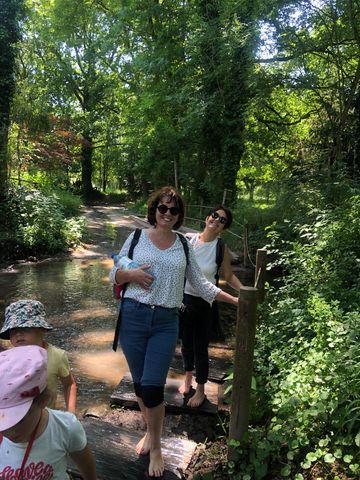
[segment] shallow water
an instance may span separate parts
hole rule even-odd
[[[112,258],[95,259],[49,260],[38,263],[16,265],[9,269],[0,271],[0,321],[3,322],[5,306],[14,301],[26,298],[36,299],[44,304],[49,322],[54,328],[48,335],[47,341],[66,350],[68,354],[73,373],[76,379],[78,390],[77,413],[80,415],[89,408],[109,405],[109,398],[128,368],[120,347],[116,353],[111,349],[116,319],[116,304],[112,296],[112,288],[108,279],[108,274],[113,264]],[[236,308],[222,303],[220,309],[222,316],[230,316],[230,322],[236,322]],[[210,347],[210,356],[225,358],[233,356],[231,350],[224,350],[217,348],[213,351]],[[59,389],[57,408],[65,408],[62,393]],[[0,349],[9,348],[9,342],[0,339]],[[179,378],[178,374],[171,375]],[[223,281],[220,286],[224,288]]]
[[[1,308],[0,319],[3,323],[5,306],[14,301],[26,298],[39,300],[45,305],[48,321],[54,328],[48,335],[48,341],[66,350],[77,382],[78,390],[78,412],[81,413],[89,407],[109,404],[109,397],[127,369],[127,365],[121,351],[113,352],[112,342],[116,318],[116,304],[112,297],[112,290],[108,280],[108,273],[112,265],[112,259],[98,259],[94,260],[56,260],[33,264],[16,265],[12,269],[0,272],[0,304]],[[64,408],[64,401],[59,393],[57,408]],[[0,348],[8,348],[9,342],[0,339]]]

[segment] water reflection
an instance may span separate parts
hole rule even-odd
[[[112,264],[112,259],[99,259],[95,260],[49,261],[42,263],[16,266],[13,270],[0,272],[0,298],[1,308],[0,319],[3,323],[5,305],[20,299],[29,298],[41,301],[45,306],[49,323],[55,328],[48,334],[48,340],[67,351],[78,386],[78,410],[81,414],[88,406],[108,404],[110,395],[122,376],[128,369],[121,351],[114,353],[111,348],[116,316],[116,309],[107,276]],[[58,397],[58,407],[62,409],[64,405],[61,393]],[[0,348],[9,348],[9,342],[0,340]]]

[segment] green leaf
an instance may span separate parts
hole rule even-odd
[[[291,471],[291,466],[289,465],[287,465],[282,468],[280,474],[281,472],[281,476],[286,477],[288,477],[290,475]]]
[[[342,450],[340,449],[336,449],[334,453],[335,458],[339,459],[342,458]]]
[[[344,462],[349,463],[351,463],[353,458],[353,455],[345,455],[343,458]]]
[[[290,444],[290,445],[292,449],[296,449],[299,445],[299,444],[298,440],[292,440]]]
[[[289,460],[293,460],[294,458],[294,451],[288,451],[287,454],[287,459]]]
[[[254,391],[256,391],[257,387],[257,383],[255,378],[256,377],[252,376],[251,383],[251,389]]]
[[[324,456],[324,461],[327,463],[334,463],[336,459],[335,458],[331,453],[329,453]]]
[[[317,460],[317,455],[313,452],[309,452],[306,456],[306,460],[310,461],[308,462],[313,462]]]
[[[358,432],[355,438],[355,443],[359,448],[360,446],[360,432]]]

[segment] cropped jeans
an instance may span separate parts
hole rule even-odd
[[[168,308],[144,304],[129,298],[125,298],[122,303],[121,312],[120,343],[125,356],[132,376],[133,382],[146,386],[153,386],[164,387],[170,365],[176,346],[178,335],[178,308]]]

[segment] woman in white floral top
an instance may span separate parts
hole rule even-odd
[[[164,388],[168,371],[178,338],[178,310],[182,302],[185,277],[189,280],[200,296],[210,304],[216,299],[237,305],[237,298],[225,293],[204,277],[196,261],[193,249],[189,245],[189,260],[188,264],[182,243],[175,231],[183,222],[185,210],[182,198],[173,187],[164,187],[151,196],[148,203],[148,220],[152,228],[143,231],[133,253],[133,260],[141,267],[125,271],[114,266],[110,274],[111,283],[128,284],[121,307],[120,343],[129,366],[134,384],[137,400],[147,426],[147,432],[135,448],[138,454],[151,454],[148,472],[149,476],[162,477],[164,469],[164,463],[161,451],[161,435],[165,411],[164,406]],[[119,255],[127,255],[134,234],[132,233],[124,243]]]

